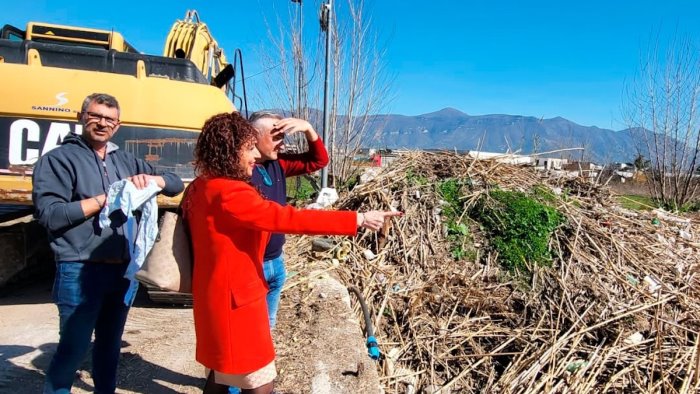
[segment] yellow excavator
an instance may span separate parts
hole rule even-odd
[[[162,56],[140,53],[116,31],[31,22],[23,30],[6,24],[0,31],[0,83],[3,93],[0,98],[0,133],[6,137],[0,137],[0,223],[31,212],[31,175],[33,166],[39,157],[59,145],[69,132],[82,133],[82,126],[75,120],[84,98],[93,92],[104,92],[115,96],[120,101],[122,126],[112,141],[156,167],[177,173],[186,181],[193,177],[193,150],[198,133],[206,119],[215,114],[234,111],[235,68],[227,62],[223,52],[195,11],[187,11],[185,18],[175,22],[167,36]],[[29,264],[26,252],[14,268],[0,262],[0,287],[12,277],[12,273]],[[159,197],[159,205],[166,208],[176,206],[179,200]]]

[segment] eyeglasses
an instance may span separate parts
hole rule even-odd
[[[104,119],[105,123],[110,126],[114,126],[118,124],[120,120],[114,118],[102,115],[98,113],[92,112],[84,112],[84,113],[89,121],[95,121],[98,123],[102,120]]]

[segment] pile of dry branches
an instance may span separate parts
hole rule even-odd
[[[362,210],[395,208],[406,213],[378,233],[362,233],[355,238],[346,262],[335,270],[344,282],[362,289],[373,316],[375,332],[383,352],[382,380],[387,392],[495,392],[502,393],[625,392],[697,392],[700,378],[700,291],[698,285],[700,246],[692,240],[694,228],[690,222],[661,212],[638,213],[624,210],[615,204],[607,190],[576,179],[552,178],[531,169],[449,153],[408,153],[370,181],[354,189],[336,204],[336,208]],[[434,187],[438,182],[451,178],[468,179],[471,186],[464,200],[468,208],[493,187],[508,190],[529,191],[545,188],[555,192],[554,207],[566,217],[566,223],[556,230],[550,244],[554,259],[551,269],[531,266],[531,275],[517,276],[501,268],[485,237],[480,238],[477,223],[473,226],[476,257],[466,261],[455,261],[450,254],[440,207],[444,204]],[[298,269],[308,254],[290,257],[289,264]]]

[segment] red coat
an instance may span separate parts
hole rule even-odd
[[[232,374],[248,373],[259,369],[274,360],[274,350],[270,333],[266,301],[267,287],[262,268],[264,250],[271,232],[306,234],[356,235],[356,213],[351,211],[327,211],[299,210],[289,206],[284,207],[266,200],[249,183],[222,178],[197,178],[190,187],[184,208],[192,239],[194,259],[193,282],[193,306],[196,337],[196,359],[205,366],[220,372]]]

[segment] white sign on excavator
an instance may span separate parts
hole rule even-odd
[[[10,165],[30,165],[35,163],[40,156],[60,145],[64,137],[70,133],[72,128],[76,134],[82,134],[82,125],[75,123],[42,121],[29,119],[17,119],[10,124],[9,137],[9,145],[8,160]],[[30,143],[39,143],[41,149],[29,147]],[[48,127],[48,132],[42,132],[42,127]]]

